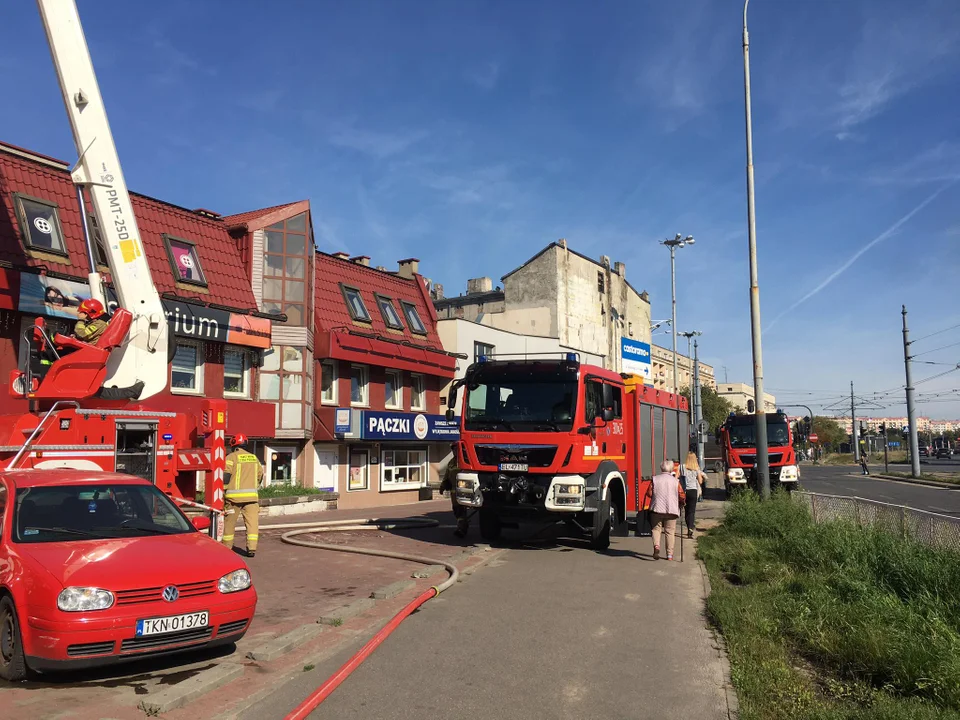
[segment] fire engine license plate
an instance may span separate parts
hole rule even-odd
[[[136,633],[137,637],[170,633],[197,628],[207,627],[209,623],[209,611],[199,612],[167,617],[145,619],[137,620]]]
[[[528,464],[524,463],[501,463],[499,466],[499,470],[505,472],[526,472],[529,468]]]

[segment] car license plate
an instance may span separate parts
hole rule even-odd
[[[503,472],[526,472],[529,468],[528,464],[522,463],[501,463],[499,466],[499,470]]]
[[[136,633],[137,637],[170,633],[197,628],[207,627],[209,623],[209,611],[202,611],[193,613],[164,617],[137,620]]]

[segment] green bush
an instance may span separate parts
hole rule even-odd
[[[702,538],[698,547],[714,581],[707,612],[727,638],[745,717],[819,718],[823,717],[960,718],[960,555],[923,546],[879,530],[867,530],[845,523],[815,524],[802,502],[781,493],[764,503],[748,493],[730,505],[723,524]]]

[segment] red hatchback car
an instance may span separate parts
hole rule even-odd
[[[19,470],[0,473],[0,677],[12,682],[24,679],[28,673],[93,666],[197,648],[234,643],[244,635],[254,615],[257,598],[247,565],[234,553],[198,529],[209,525],[205,517],[192,524],[173,502],[149,482],[128,475],[67,470]]]

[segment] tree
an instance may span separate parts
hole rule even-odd
[[[812,426],[812,432],[818,436],[817,444],[835,449],[839,448],[839,445],[848,441],[848,435],[836,420],[832,418],[820,416],[814,416]]]
[[[718,394],[714,388],[708,385],[701,385],[702,417],[707,422],[710,434],[716,434],[719,428],[734,409],[729,401]],[[682,388],[681,394],[690,399],[690,388]]]

